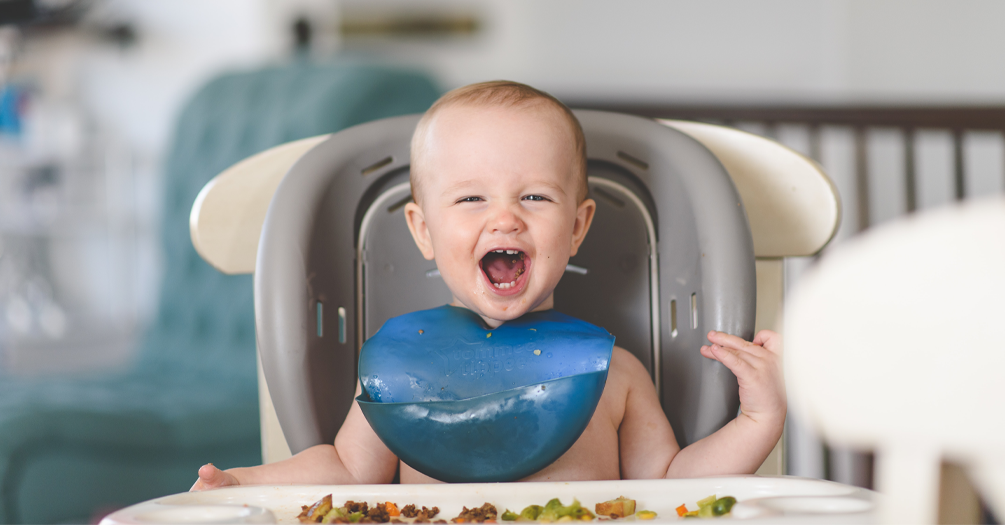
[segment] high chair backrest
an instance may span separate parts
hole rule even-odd
[[[701,357],[697,351],[709,329],[724,330],[750,339],[762,300],[755,296],[755,253],[773,258],[816,253],[834,234],[839,211],[833,187],[813,163],[770,141],[731,129],[686,122],[659,123],[638,117],[591,111],[576,111],[587,137],[591,197],[599,204],[594,226],[556,291],[557,309],[607,328],[647,366],[661,392],[662,403],[682,446],[706,436],[735,416],[738,404],[736,380],[724,367]],[[266,459],[270,460],[309,446],[332,441],[350,405],[356,384],[355,363],[357,347],[389,317],[445,303],[451,298],[432,263],[421,258],[404,225],[401,209],[410,197],[407,179],[409,140],[418,116],[375,121],[328,137],[309,139],[270,150],[233,167],[208,185],[192,210],[192,240],[203,256],[224,272],[255,272],[258,341],[265,372],[262,393]],[[776,315],[780,295],[780,268],[775,259],[757,262],[757,283],[766,272],[770,302],[763,304],[766,319]],[[752,238],[740,195],[757,197],[758,216],[750,221],[760,233]],[[776,195],[771,185],[783,185],[786,191]],[[269,424],[278,415],[282,432]]]

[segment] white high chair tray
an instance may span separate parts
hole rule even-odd
[[[331,493],[336,504],[350,500],[374,503],[391,501],[401,506],[409,504],[440,508],[440,513],[435,519],[449,520],[459,514],[463,506],[478,507],[487,502],[495,505],[500,514],[507,509],[517,512],[531,504],[543,505],[552,498],[559,497],[566,506],[575,498],[592,511],[596,503],[623,496],[637,500],[637,510],[654,510],[659,516],[652,523],[679,519],[674,509],[685,503],[689,510],[697,510],[696,502],[710,495],[735,497],[739,502],[733,507],[732,518],[759,523],[870,523],[876,521],[873,512],[878,494],[865,489],[827,481],[786,476],[776,477],[746,476],[689,479],[535,483],[405,485],[336,485],[248,486],[178,494],[155,499],[117,511],[101,521],[102,525],[166,523],[295,523],[303,505],[309,505]],[[623,521],[643,521],[630,516]]]

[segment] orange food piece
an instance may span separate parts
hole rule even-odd
[[[389,516],[400,516],[400,511],[394,503],[390,502],[386,502],[385,507]]]
[[[688,511],[685,503],[675,509],[679,517],[683,517]]]

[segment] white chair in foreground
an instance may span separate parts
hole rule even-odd
[[[938,510],[940,461],[944,459],[962,466],[997,515],[1005,516],[1005,418],[1001,413],[1001,402],[1005,397],[1005,343],[1001,329],[1005,320],[1005,198],[950,207],[905,219],[869,232],[826,255],[817,267],[806,273],[789,299],[785,316],[786,376],[794,408],[831,443],[876,450],[876,486],[884,496],[878,522],[935,523]]]

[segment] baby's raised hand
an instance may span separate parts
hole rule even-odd
[[[786,408],[786,400],[782,372],[780,335],[770,330],[761,330],[754,338],[753,342],[748,342],[739,337],[716,331],[709,332],[708,339],[712,344],[701,347],[701,355],[719,361],[732,371],[738,380],[741,412],[755,421],[776,424],[784,423]]]
[[[200,467],[198,474],[199,478],[191,488],[190,491],[196,491],[207,490],[227,486],[238,485],[240,484],[236,477],[229,473],[221,470],[216,467],[211,463],[209,463]]]

